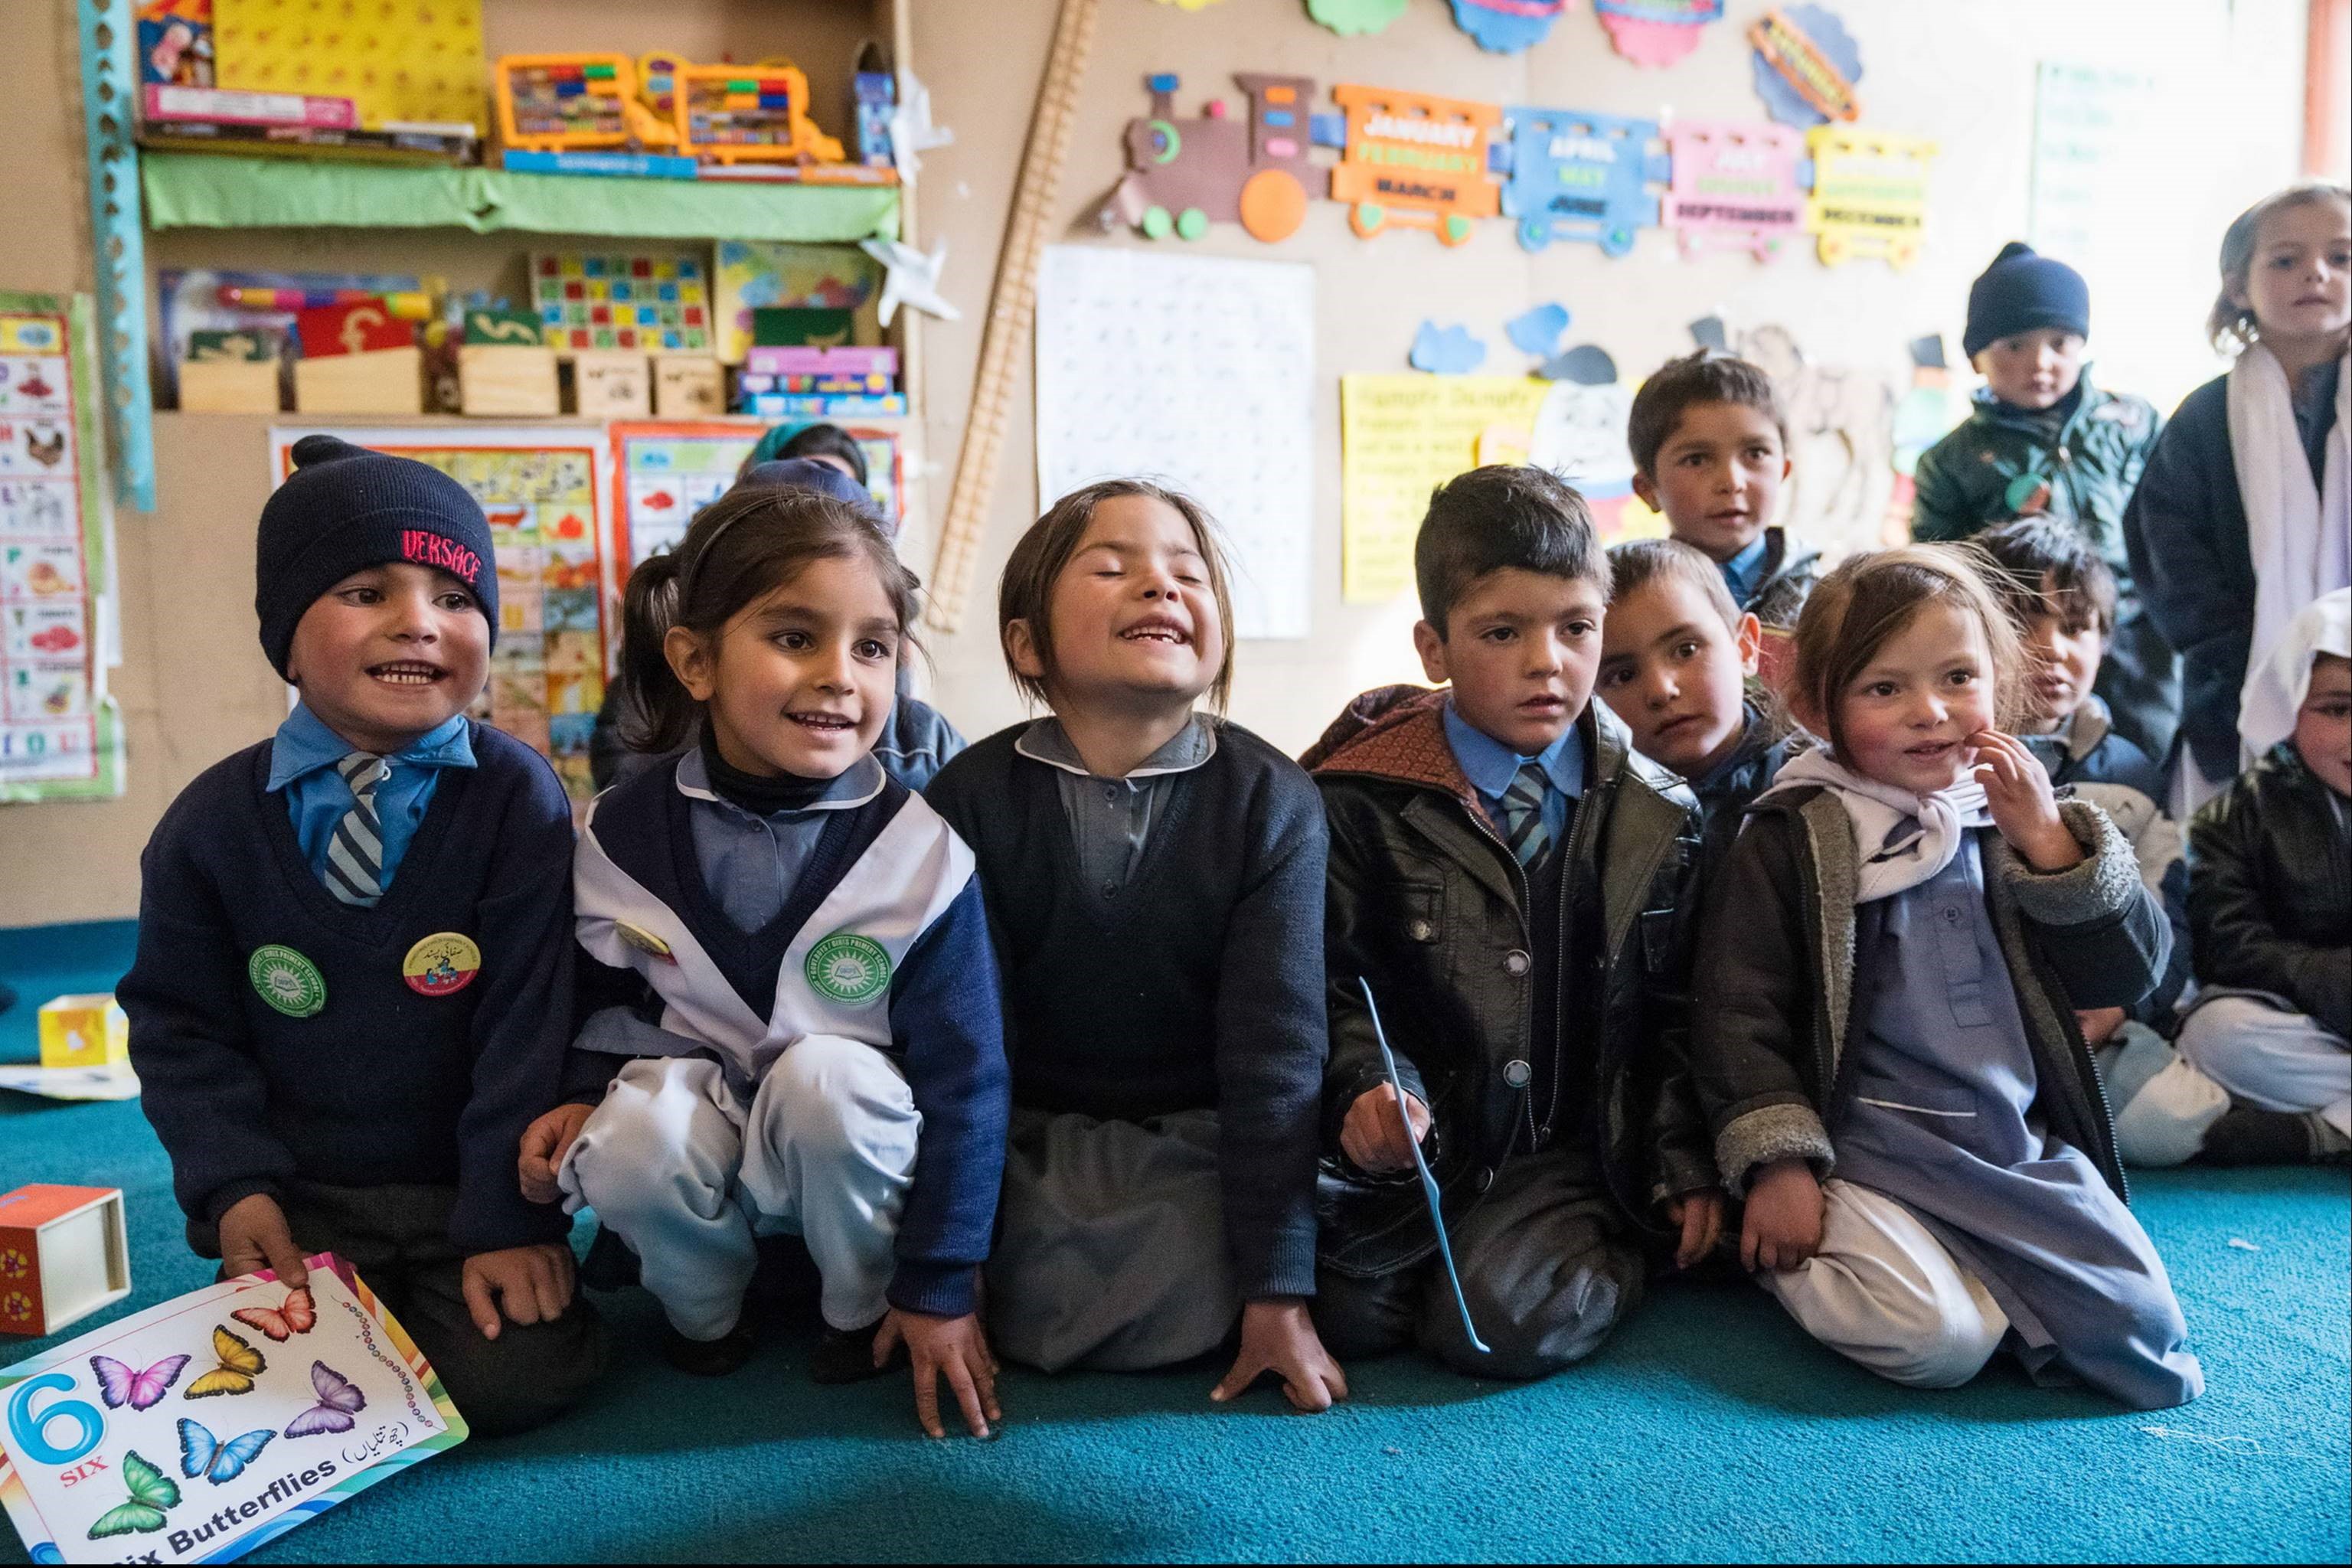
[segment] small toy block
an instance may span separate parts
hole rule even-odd
[[[417,340],[415,321],[395,319],[383,300],[331,305],[299,310],[294,321],[305,360],[414,346]]]
[[[127,1017],[111,994],[62,994],[43,1005],[38,1012],[40,1058],[44,1068],[121,1067],[128,1064]]]
[[[183,412],[226,413],[276,413],[281,407],[281,370],[278,360],[264,361],[190,359],[180,362],[178,371],[179,406]]]
[[[129,1294],[131,1287],[122,1194],[119,1188],[31,1184],[0,1196],[0,1333],[37,1337],[48,1335]]]
[[[413,346],[299,360],[295,365],[295,408],[301,413],[359,414],[415,414],[424,411],[422,350]]]
[[[467,342],[457,353],[460,408],[468,416],[554,416],[561,412],[558,361],[552,350],[532,344]]]
[[[482,309],[467,310],[464,317],[464,342],[470,345],[501,345],[541,346],[543,341],[540,320],[534,312],[528,310]]]
[[[721,415],[726,411],[724,368],[714,359],[705,355],[658,355],[654,358],[654,401],[656,416],[662,418],[695,418]]]
[[[647,417],[652,412],[652,385],[647,355],[637,352],[588,350],[572,354],[575,412],[583,417]]]
[[[275,362],[283,356],[282,334],[275,329],[241,331],[198,330],[190,333],[189,359],[206,362],[222,361]]]

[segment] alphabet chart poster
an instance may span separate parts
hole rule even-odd
[[[0,1373],[0,1501],[35,1563],[227,1562],[420,1460],[463,1441],[468,1428],[415,1343],[347,1264],[323,1254],[310,1258],[308,1288],[290,1292],[266,1272],[213,1285],[120,1321]]]
[[[617,576],[625,584],[628,573],[650,555],[677,547],[696,513],[731,488],[740,467],[769,426],[768,421],[708,422],[614,422],[609,426],[614,465],[614,557]],[[868,489],[882,515],[895,525],[903,514],[902,474],[898,438],[891,430],[844,427],[863,450],[868,467]]]
[[[457,479],[481,505],[489,523],[497,563],[500,620],[488,689],[473,713],[548,756],[577,807],[593,796],[588,752],[595,716],[604,700],[619,579],[612,567],[604,434],[600,426],[573,429],[335,429],[326,432],[358,445],[425,462]],[[313,428],[272,430],[272,477],[280,484],[291,471],[291,447]]]
[[[99,480],[97,386],[88,298],[0,293],[0,802],[111,797],[121,793],[120,721],[105,690],[110,582],[108,510]]]

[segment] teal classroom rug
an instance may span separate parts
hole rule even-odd
[[[2003,1362],[1960,1391],[1906,1393],[1813,1346],[1761,1293],[1743,1285],[1664,1287],[1591,1363],[1535,1386],[1465,1381],[1411,1356],[1349,1366],[1353,1397],[1327,1416],[1295,1416],[1270,1389],[1221,1410],[1205,1398],[1223,1367],[1202,1364],[1150,1376],[1005,1374],[1005,1430],[992,1443],[920,1436],[903,1375],[828,1391],[805,1381],[813,1331],[782,1329],[731,1379],[691,1380],[658,1360],[656,1311],[640,1291],[597,1298],[616,1329],[617,1370],[584,1408],[552,1427],[508,1442],[470,1441],[261,1548],[251,1562],[1253,1560],[2313,1561],[2352,1559],[2352,1262],[2345,1171],[2142,1173],[2135,1201],[2172,1269],[2210,1384],[2202,1400],[2173,1412],[2134,1414],[2079,1390],[2038,1390]],[[31,1181],[119,1185],[127,1194],[135,1290],[118,1316],[207,1282],[211,1267],[184,1251],[163,1157],[135,1105],[55,1105],[0,1093],[0,1191]],[[0,1060],[32,1055],[32,1009],[50,994],[110,987],[129,955],[128,925],[0,931],[0,974],[24,995],[0,1020]],[[54,1342],[0,1340],[0,1364]],[[0,1563],[26,1560],[7,1536]]]

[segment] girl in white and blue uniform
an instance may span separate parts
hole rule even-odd
[[[585,1100],[552,1113],[525,1139],[524,1166],[628,1243],[670,1322],[669,1358],[691,1372],[732,1372],[753,1348],[740,1318],[761,1235],[798,1233],[820,1273],[826,1332],[812,1371],[824,1383],[872,1373],[903,1342],[913,1363],[923,1425],[939,1436],[935,1377],[944,1374],[976,1433],[996,1417],[989,1352],[974,1315],[976,1270],[987,1254],[1002,1171],[1009,1098],[994,963],[971,850],[920,798],[885,774],[872,750],[889,716],[901,640],[915,608],[915,583],[871,518],[828,497],[769,488],[739,489],[702,512],[677,552],[639,565],[628,584],[623,679],[646,749],[683,753],[601,795],[593,806],[574,860],[578,941],[604,972],[589,987],[617,1004],[589,1012],[573,1054]]]

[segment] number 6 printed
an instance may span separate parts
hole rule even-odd
[[[11,1446],[27,1458],[53,1468],[70,1465],[99,1446],[104,1435],[104,1417],[98,1408],[85,1400],[56,1399],[36,1415],[31,1407],[35,1394],[46,1391],[70,1391],[76,1385],[72,1377],[63,1373],[54,1372],[27,1379],[9,1396],[7,1420]],[[67,1447],[55,1446],[47,1439],[49,1427],[59,1419],[70,1419],[78,1428],[77,1437]]]

